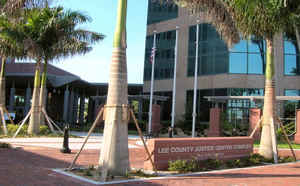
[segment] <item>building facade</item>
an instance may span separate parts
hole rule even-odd
[[[86,123],[93,123],[100,106],[106,103],[106,98],[101,100],[97,99],[97,96],[107,96],[108,83],[91,83],[83,80],[78,76],[49,64],[47,69],[46,102],[46,109],[49,116],[56,122],[82,125]],[[23,119],[31,108],[31,103],[33,88],[35,67],[35,63],[17,63],[11,60],[6,63],[6,106],[9,112],[16,114],[16,120],[17,122]],[[128,95],[140,95],[142,92],[142,84],[128,84]]]
[[[230,49],[226,45],[215,29],[210,23],[210,21],[206,13],[199,13],[195,15],[191,15],[189,11],[171,4],[167,5],[162,5],[155,2],[149,1],[148,6],[147,32],[144,67],[144,80],[143,93],[150,93],[151,65],[150,60],[151,52],[153,45],[153,36],[155,31],[157,34],[157,42],[155,61],[154,94],[163,95],[168,95],[172,101],[174,62],[174,54],[176,34],[176,27],[178,27],[178,39],[176,95],[176,99],[175,111],[177,120],[187,116],[192,117],[193,98],[196,45],[196,25],[199,21],[199,41],[198,74],[197,83],[198,87],[197,94],[197,112],[198,120],[203,121],[209,121],[209,110],[212,106],[212,103],[208,102],[205,96],[254,96],[258,95],[262,96],[264,91],[264,74],[266,57],[265,52],[266,45],[264,41],[251,38],[242,40]],[[300,58],[297,45],[295,41],[285,39],[284,34],[278,34],[275,39],[276,86],[276,96],[293,95],[299,95],[300,85]],[[248,117],[249,108],[260,106],[253,102],[246,100],[229,100],[221,106],[226,108],[226,115],[228,119],[242,120]],[[171,118],[171,100],[165,108],[168,108],[166,120]],[[278,109],[284,109],[281,103]]]

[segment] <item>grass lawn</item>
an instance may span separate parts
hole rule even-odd
[[[289,145],[287,143],[283,142],[278,142],[278,148],[284,148],[289,149]],[[292,143],[292,148],[295,149],[300,149],[300,144],[296,144]],[[259,143],[257,140],[254,144],[254,147],[257,148],[259,147]]]

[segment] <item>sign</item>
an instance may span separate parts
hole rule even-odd
[[[178,160],[189,160],[196,159],[200,160],[211,159],[217,159],[221,160],[226,159],[233,159],[248,156],[253,152],[253,139],[249,137],[208,137],[206,138],[167,138],[153,139],[149,140],[147,145],[152,156],[153,161],[155,165],[158,170],[166,170],[168,167],[168,162]],[[149,170],[153,170],[150,160],[146,160],[144,164],[144,169]]]

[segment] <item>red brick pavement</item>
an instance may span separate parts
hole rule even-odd
[[[39,147],[24,147],[19,149],[0,149],[0,186],[78,186],[85,186],[92,185],[51,171],[52,168],[61,168],[68,167],[74,156],[76,151],[71,154],[61,154],[58,149]],[[177,186],[192,185],[215,186],[257,186],[261,185],[265,186],[270,185],[275,186],[279,185],[286,186],[300,186],[300,162],[292,164],[267,167],[263,167],[252,169],[231,170],[229,171],[184,177],[170,178],[158,180],[151,180],[136,182],[132,182],[125,184],[116,184],[119,185],[144,185],[157,186],[166,185]],[[99,150],[84,150],[78,160],[78,165],[86,165],[97,164],[99,154]],[[130,149],[130,160],[133,167],[143,167],[143,162],[144,150],[141,148],[137,149]],[[297,151],[297,156],[300,160],[300,151]],[[290,153],[287,151],[280,151],[284,154]]]

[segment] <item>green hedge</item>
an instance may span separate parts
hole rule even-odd
[[[13,136],[16,132],[18,129],[20,125],[8,124],[7,127],[8,135],[6,136]],[[39,135],[43,135],[42,136],[51,134],[51,132],[47,125],[41,125],[40,127],[40,131]],[[21,129],[18,134],[18,136],[27,136],[27,132],[28,126],[26,123]],[[3,130],[1,130],[0,134],[4,135]]]

